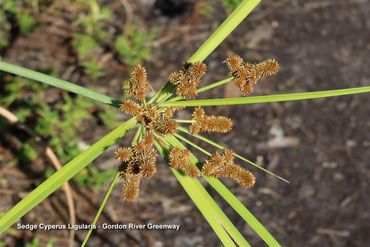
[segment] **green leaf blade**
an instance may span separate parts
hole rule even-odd
[[[0,60],[0,70],[6,72],[33,80],[37,81],[74,93],[88,98],[98,102],[110,105],[117,107],[121,102],[118,100],[92,90],[75,84],[67,81],[63,80],[35,71],[26,68],[11,64],[5,62]]]
[[[165,107],[170,106],[181,106],[185,107],[204,106],[211,106],[240,105],[247,104],[266,103],[279,102],[292,101],[312,99],[332,97],[356,94],[365,93],[370,92],[370,86],[365,86],[363,87],[358,87],[342,89],[311,92],[299,93],[279,94],[275,95],[255,96],[248,97],[230,98],[209,99],[193,100],[189,100],[169,102],[164,102],[159,105]]]
[[[132,118],[121,125],[109,133],[82,153],[69,162],[45,181],[41,184],[13,207],[0,219],[0,233],[2,233],[23,216],[47,197],[54,192],[66,182],[94,160],[98,156],[103,153],[106,148],[115,143],[115,140],[123,136],[136,125],[136,120]]]

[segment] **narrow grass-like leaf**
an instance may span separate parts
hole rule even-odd
[[[232,31],[244,20],[255,7],[259,4],[260,0],[245,0],[238,5],[238,6],[232,13],[215,31],[202,45],[194,54],[189,60],[189,62],[195,62],[202,61],[207,58],[209,54],[213,52],[217,47],[219,45],[223,42],[225,38],[229,36]]]
[[[128,120],[112,131],[79,155],[74,158],[35,189],[8,211],[0,220],[0,233],[2,233],[18,220],[52,193],[54,192],[66,182],[94,160],[118,139],[125,135],[126,133],[136,125],[136,120],[132,118],[133,119]]]
[[[118,170],[112,180],[110,185],[99,208],[97,213],[93,220],[92,225],[96,225],[97,222],[112,192],[114,187],[118,181],[119,180],[119,176],[120,174]],[[86,235],[82,244],[81,247],[84,247],[87,243],[88,239],[89,239],[91,234],[93,230],[93,228],[91,227]],[[135,134],[133,139],[132,144],[138,140],[140,132],[142,131],[142,127],[139,127],[139,128]]]
[[[233,193],[228,190],[218,179],[211,177],[207,176],[203,174],[203,176],[210,185],[228,202],[231,206],[251,227],[269,246],[282,246],[278,242],[267,230],[251,212],[235,197]],[[171,145],[183,145],[175,137],[171,137],[170,141]]]
[[[217,209],[221,210],[217,205],[213,204],[213,200],[210,196],[205,190],[202,185],[198,180],[181,174],[175,169],[171,169],[171,170],[182,186],[194,203],[198,208],[202,214],[206,219],[221,241],[225,246],[236,246],[226,231],[223,226],[224,221],[220,215],[219,211]],[[155,143],[156,147],[163,157],[167,157],[166,152],[156,141]],[[251,246],[245,240],[241,246]],[[240,236],[236,238],[240,239]]]
[[[121,102],[118,100],[92,90],[75,84],[67,81],[63,80],[38,72],[22,67],[4,62],[0,60],[0,70],[29,79],[41,82],[49,85],[54,86],[59,88],[88,98],[98,102],[110,105],[117,107]]]
[[[224,184],[222,184],[219,180],[212,177],[204,176],[207,181],[229,204],[248,224],[265,242],[269,246],[277,247],[281,246],[278,241],[274,238],[255,216],[239,201],[235,195],[226,188]]]
[[[236,153],[235,152],[235,157],[236,157],[253,166],[275,177],[287,183],[289,183],[289,181],[264,168],[260,165],[259,165],[244,157]],[[178,129],[183,132],[194,137],[207,143],[211,145],[220,149],[225,149],[227,148],[223,146],[203,136],[199,135],[193,135],[186,129],[180,126],[179,125]]]
[[[192,100],[170,102],[166,102],[159,104],[162,106],[181,106],[185,107],[194,106],[204,106],[237,105],[247,104],[264,103],[291,101],[311,99],[320,98],[340,96],[347,95],[357,94],[370,92],[370,86],[366,86],[360,87],[341,89],[321,91],[300,93],[280,94],[274,95],[258,96],[231,98],[208,99]]]
[[[108,189],[104,197],[102,202],[99,207],[98,211],[92,223],[90,224],[95,225],[96,225],[97,222],[107,202],[114,187],[118,181],[119,179],[119,172],[117,171],[114,176]],[[83,247],[86,245],[89,238],[93,230],[93,227],[90,227],[90,228],[84,239],[83,244],[82,242],[81,247]]]

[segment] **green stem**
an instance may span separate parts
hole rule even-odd
[[[117,182],[120,174],[118,170],[117,171],[111,182],[109,187],[107,191],[95,217],[92,223],[92,225],[96,225],[97,222],[111,194],[113,189]],[[81,246],[82,247],[84,247],[86,244],[93,230],[93,228],[91,227],[88,232]],[[133,138],[132,144],[136,142],[138,138],[140,133],[141,133],[141,128],[143,127],[139,127]]]
[[[200,94],[211,89],[224,85],[233,80],[233,77],[229,77],[229,78],[216,82],[206,86],[202,87],[197,90],[197,93]],[[179,96],[172,98],[165,102],[172,102],[177,101],[185,99],[184,98],[180,96]],[[166,97],[165,101],[167,99]]]
[[[112,180],[107,192],[106,193],[97,213],[92,223],[92,225],[96,225],[97,222],[107,202],[114,187],[119,179],[119,176],[120,174],[118,170]],[[88,232],[81,246],[82,247],[84,247],[86,244],[93,230],[93,228],[91,227]]]
[[[203,141],[211,145],[220,149],[226,149],[225,147],[207,138],[200,135],[193,135],[186,129],[180,126],[179,125],[178,130],[179,130],[198,139]],[[238,154],[235,154],[235,158],[236,157],[253,166],[275,177],[285,182],[289,183],[289,181],[279,176],[264,168],[260,165],[256,164],[253,162]],[[186,139],[183,137],[182,137],[182,138]]]
[[[186,120],[176,119],[175,121],[178,123],[193,123],[196,121],[194,120]]]
[[[117,107],[119,106],[120,102],[119,100],[113,98],[84,87],[75,84],[67,81],[63,80],[47,75],[25,68],[15,65],[7,63],[3,61],[0,61],[0,70],[29,79],[41,82],[49,85],[54,86],[67,91],[86,97],[99,102]]]
[[[74,158],[37,187],[8,211],[0,220],[0,233],[4,232],[7,229],[19,219],[27,213],[34,207],[43,201],[47,197],[58,189],[66,182],[73,177],[80,171],[88,165],[107,149],[110,146],[115,143],[117,139],[122,137],[136,125],[137,121],[133,118],[131,118],[103,137],[97,142]]]
[[[215,106],[251,104],[260,103],[267,103],[278,102],[291,101],[311,99],[319,98],[332,97],[370,92],[370,86],[366,86],[362,87],[350,88],[345,89],[331,90],[311,92],[283,94],[260,96],[245,97],[233,98],[205,99],[199,100],[191,100],[171,102],[165,102],[160,104],[161,107],[168,106],[182,106],[186,107],[195,106]]]

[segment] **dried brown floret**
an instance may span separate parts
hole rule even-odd
[[[249,171],[242,168],[234,163],[233,159],[234,153],[230,150],[226,150],[224,154],[215,153],[210,159],[205,162],[202,168],[202,172],[206,175],[218,178],[223,177],[227,177],[231,179],[235,182],[244,187],[249,188],[253,186],[255,182],[255,176]]]
[[[207,67],[204,63],[200,62],[196,62],[190,65],[189,71],[191,75],[196,77],[201,78],[206,75]]]
[[[169,157],[169,161],[170,167],[179,170],[183,172],[187,175],[193,177],[199,177],[200,175],[200,171],[195,164],[192,163],[190,159],[190,151],[186,149],[182,149],[174,147],[170,152]]]
[[[202,127],[202,131],[210,132],[225,133],[229,132],[232,128],[233,124],[232,120],[226,117],[220,116],[208,116],[203,119]]]
[[[193,98],[197,95],[197,90],[200,84],[202,79],[206,73],[207,67],[204,63],[197,62],[195,63],[185,63],[180,70],[181,71],[171,73],[169,79],[172,84],[177,85],[176,92],[177,95],[188,99]]]
[[[179,107],[166,107],[163,113],[163,115],[167,118],[172,118],[174,114],[177,110],[182,109]]]
[[[257,64],[255,69],[256,69],[258,75],[262,77],[271,76],[276,74],[279,70],[279,63],[274,59],[269,59]]]
[[[125,147],[120,147],[122,148],[118,148],[115,152],[116,159],[122,161],[122,162],[126,162],[129,161],[132,156],[133,156],[133,152],[131,148]]]
[[[227,65],[230,71],[238,71],[241,67],[243,63],[243,59],[238,55],[237,54],[233,54],[233,55],[228,56],[226,60]]]
[[[233,124],[232,120],[226,117],[220,116],[207,116],[202,108],[198,107],[194,110],[194,111],[192,115],[193,117],[193,122],[190,127],[189,129],[190,133],[195,134],[195,135],[200,133],[201,132],[212,132],[225,133],[229,132],[232,128]]]
[[[150,177],[154,175],[155,175],[156,171],[157,171],[156,166],[156,164],[152,162],[145,162],[141,164],[141,174],[145,177]]]
[[[170,74],[169,81],[173,84],[177,85],[178,84],[182,84],[186,83],[187,79],[185,74],[181,71],[177,72],[173,72]]]
[[[131,74],[131,78],[128,84],[125,88],[126,94],[127,94],[133,97],[138,100],[142,100],[144,99],[146,94],[150,89],[150,85],[147,79],[147,73],[145,67],[141,66],[142,65],[138,65],[133,68],[133,70]]]
[[[138,104],[130,100],[126,100],[121,104],[120,109],[120,110],[124,112],[133,116],[134,116],[139,119],[140,118],[143,111],[142,107]]]
[[[133,174],[125,174],[124,177],[124,181],[122,187],[122,198],[125,202],[130,203],[134,202],[137,199],[139,195],[141,176],[140,174],[135,175]]]
[[[163,135],[173,134],[175,133],[177,129],[177,125],[175,120],[171,118],[169,118],[163,115],[159,116],[161,117],[158,117],[154,124],[154,129]]]
[[[255,177],[250,171],[246,170],[235,164],[234,164],[227,166],[228,171],[229,169],[230,174],[228,177],[240,185],[240,186],[248,188],[252,187],[255,183]]]
[[[226,61],[231,74],[234,78],[235,85],[239,88],[244,96],[248,95],[249,93],[253,92],[253,84],[256,84],[259,79],[263,77],[271,76],[277,73],[279,69],[279,65],[275,59],[269,59],[257,64],[253,64],[244,62],[240,56],[236,55],[233,55],[228,57]]]

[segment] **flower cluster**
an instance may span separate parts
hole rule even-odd
[[[176,94],[183,97],[187,99],[194,98],[197,94],[197,90],[200,84],[202,79],[206,73],[207,67],[204,63],[198,62],[194,63],[185,63],[182,67],[178,72],[174,72],[170,74],[169,80],[172,84],[177,85]]]
[[[235,85],[240,89],[241,93],[245,96],[252,92],[253,92],[253,85],[257,83],[260,78],[274,75],[278,72],[279,68],[278,62],[274,59],[269,59],[259,63],[255,64],[250,63],[246,63],[240,56],[236,55],[232,55],[227,58],[226,62],[231,76],[233,76]]]
[[[131,75],[131,78],[123,88],[126,94],[129,95],[138,100],[144,100],[146,95],[149,91],[151,87],[148,81],[147,76],[146,68],[140,65],[138,65],[133,68]]]
[[[191,162],[190,157],[190,151],[186,149],[182,149],[178,148],[174,147],[176,148],[172,148],[169,154],[169,163],[170,167],[181,171],[185,174],[192,177],[198,177],[202,174],[201,173],[197,166]]]
[[[225,133],[229,132],[232,128],[233,124],[232,120],[226,117],[220,116],[207,116],[205,113],[204,109],[200,107],[197,107],[194,111],[192,115],[193,119],[193,122],[189,129],[190,133],[196,135],[200,133],[201,132],[212,132]]]
[[[119,148],[115,151],[116,159],[122,162],[122,166],[120,170],[121,176],[126,180],[123,184],[122,193],[123,200],[127,202],[132,202],[137,198],[139,194],[139,190],[140,182],[143,177],[149,177],[153,176],[156,172],[156,160],[157,154],[153,146],[153,136],[151,133],[147,133],[144,138],[140,141],[136,143],[130,148],[129,147]]]
[[[141,126],[139,138],[131,147],[120,147],[115,152],[116,159],[121,162],[120,175],[124,179],[122,191],[123,200],[130,203],[138,199],[141,180],[152,176],[156,173],[156,160],[157,154],[153,146],[155,141],[169,152],[168,158],[170,167],[177,170],[188,176],[199,177],[203,174],[217,178],[225,177],[233,180],[241,186],[249,188],[255,184],[255,178],[253,174],[234,163],[234,152],[228,149],[223,153],[216,153],[198,167],[191,159],[191,152],[187,149],[182,149],[175,147],[171,148],[163,142],[163,137],[177,133],[178,123],[190,123],[189,132],[194,135],[204,132],[228,133],[232,128],[233,124],[232,119],[222,116],[207,115],[204,109],[200,107],[195,108],[191,120],[176,120],[174,116],[177,110],[182,109],[177,107],[162,107],[155,102],[146,103],[145,97],[151,88],[147,78],[146,68],[139,65],[134,67],[130,80],[124,88],[126,94],[134,98],[124,100],[120,107],[121,111],[134,117]],[[273,58],[256,64],[245,63],[242,58],[236,55],[228,56],[226,61],[231,74],[234,78],[234,82],[240,89],[244,95],[253,91],[253,86],[260,78],[273,75],[278,71],[279,65]],[[195,63],[186,63],[179,71],[170,74],[170,82],[176,86],[176,95],[188,99],[196,96],[199,85],[206,72],[207,68],[205,64],[199,62]]]
[[[159,111],[158,107],[154,105],[140,105],[130,100],[125,100],[121,105],[120,109],[124,112],[135,117],[138,121],[144,125],[147,130],[152,132],[155,131],[163,135],[172,134],[176,132],[177,126],[176,121],[172,118],[174,113],[179,108],[169,107],[164,109],[164,111]]]
[[[241,186],[248,188],[252,187],[255,182],[255,176],[251,172],[247,170],[242,168],[234,163],[234,152],[230,150],[226,150],[223,154],[218,153],[214,154],[211,158],[206,161],[203,166],[202,171],[205,175],[211,176],[217,178],[223,177],[227,177],[231,179],[237,183]]]

